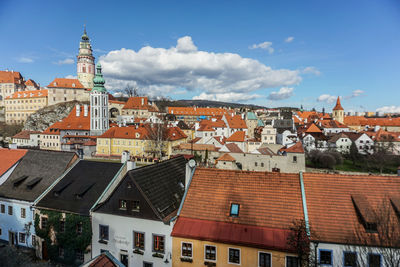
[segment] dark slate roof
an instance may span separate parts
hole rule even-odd
[[[89,215],[89,210],[95,203],[122,166],[123,165],[120,163],[99,162],[82,160],[62,178],[55,187],[47,193],[37,204],[37,207],[66,211],[83,215]]]
[[[116,197],[113,196],[124,190],[121,186],[127,181],[127,179],[135,185],[153,211],[156,217],[164,221],[168,221],[177,211],[184,194],[185,179],[186,161],[185,156],[179,156],[162,162],[135,169],[128,172],[121,181],[119,186],[114,190],[107,200],[96,208],[104,212],[118,215],[122,215],[115,211],[105,208],[101,208],[110,204],[109,201],[115,201]],[[132,215],[126,214],[127,217]]]
[[[65,170],[72,165],[74,157],[77,158],[76,154],[72,152],[49,151],[39,150],[29,150],[7,180],[0,186],[0,197],[22,200],[32,202],[38,198],[47,188],[53,184],[55,180],[59,178]]]

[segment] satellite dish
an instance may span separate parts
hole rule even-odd
[[[196,165],[196,163],[194,159],[190,159],[192,160],[189,160],[188,164],[190,168],[194,168]]]

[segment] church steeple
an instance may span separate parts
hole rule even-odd
[[[79,49],[79,53],[77,57],[77,72],[79,81],[87,88],[93,88],[93,81],[95,70],[94,66],[94,62],[95,58],[93,57],[92,50],[89,38],[86,31],[86,26],[84,26],[84,30],[83,34],[81,38]]]
[[[334,120],[336,120],[341,123],[345,122],[344,121],[344,110],[342,106],[341,105],[340,101],[340,97],[338,97],[337,100],[335,107],[333,108],[333,112],[332,116]]]
[[[99,62],[96,66],[97,71],[96,72],[96,76],[93,80],[94,86],[90,93],[91,118],[90,121],[90,133],[94,136],[98,136],[102,134],[109,129],[108,104],[108,94],[106,88],[104,87],[105,81],[101,72],[101,66]]]

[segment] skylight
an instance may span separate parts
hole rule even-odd
[[[232,203],[230,209],[230,216],[234,217],[238,217],[239,216],[239,212],[240,204]]]

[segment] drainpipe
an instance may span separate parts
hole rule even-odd
[[[300,170],[299,174],[301,190],[302,200],[304,217],[306,229],[308,237],[310,237],[310,231],[308,214],[306,198],[305,191],[304,183],[303,178],[303,172],[301,171]]]

